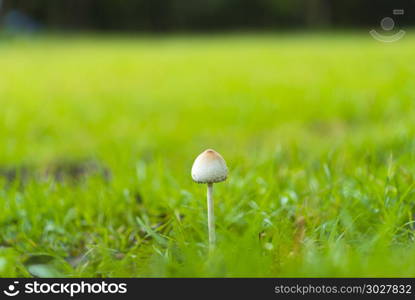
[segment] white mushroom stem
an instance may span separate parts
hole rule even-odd
[[[215,231],[215,222],[214,211],[213,190],[213,183],[208,183],[207,186],[207,198],[208,218],[208,224],[209,242],[210,248],[214,248],[216,238]]]

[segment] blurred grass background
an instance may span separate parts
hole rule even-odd
[[[0,172],[2,209],[0,213],[0,276],[379,276],[414,276],[415,262],[413,221],[414,151],[414,36],[410,31],[402,41],[391,44],[378,43],[365,32],[321,33],[309,34],[239,34],[148,36],[134,37],[127,35],[43,35],[0,38]],[[216,185],[218,247],[213,255],[207,256],[205,186],[191,182],[190,169],[194,158],[206,148],[215,148],[227,160],[230,171],[229,181]],[[63,173],[64,180],[55,180],[56,172]],[[105,169],[105,177],[97,169]]]

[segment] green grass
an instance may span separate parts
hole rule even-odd
[[[0,41],[0,167],[3,172],[0,178],[0,276],[85,276],[89,277],[194,276],[415,276],[415,250],[413,220],[415,197],[415,35],[409,34],[401,41],[391,44],[376,43],[366,32],[353,34],[289,35],[249,35],[145,37],[50,36],[10,38],[4,35]],[[215,185],[217,248],[209,256],[207,247],[206,186],[193,183],[189,174],[194,158],[206,148],[216,149],[227,161],[231,176],[226,182]],[[84,179],[75,179],[66,169],[91,159],[112,174],[107,179],[98,172],[81,170]],[[56,180],[51,169],[63,168],[64,180]],[[8,178],[5,169],[15,173],[17,179]],[[68,167],[54,167],[63,161]]]

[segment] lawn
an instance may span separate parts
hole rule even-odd
[[[125,277],[176,277],[235,276],[239,277],[324,276],[415,276],[415,112],[415,35],[409,34],[400,42],[385,44],[373,40],[367,32],[328,34],[233,34],[196,36],[143,36],[89,35],[0,37],[0,276]],[[205,148],[213,148],[225,157],[229,170],[229,180],[215,185],[215,202],[217,245],[214,251],[208,252],[206,186],[193,183],[190,172],[193,161]]]

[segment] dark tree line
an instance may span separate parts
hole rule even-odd
[[[399,23],[407,25],[415,23],[415,18],[411,17],[415,12],[415,0],[268,0],[0,0],[0,16],[4,19],[12,12],[16,12],[27,17],[46,28],[54,29],[120,30],[143,31],[193,31],[233,29],[267,29],[325,27],[347,27],[370,26],[378,23],[380,19],[386,16],[392,16],[392,10],[398,8],[405,9],[405,16],[399,16]]]

